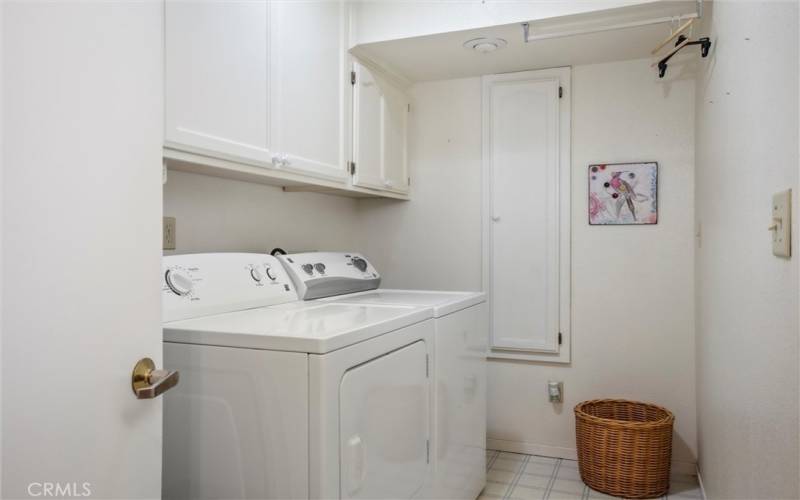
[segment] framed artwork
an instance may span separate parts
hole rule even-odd
[[[658,182],[658,164],[654,162],[637,163],[599,164],[588,166],[588,183],[589,189],[588,212],[590,225],[629,225],[658,224],[657,188]]]

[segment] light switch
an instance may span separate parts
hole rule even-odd
[[[789,258],[791,255],[791,189],[774,194],[772,202],[772,220],[769,228],[772,235],[773,255]]]

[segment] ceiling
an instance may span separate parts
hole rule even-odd
[[[545,68],[607,62],[651,57],[651,51],[670,34],[670,21],[631,27],[623,27],[643,20],[668,19],[671,14],[665,16],[665,8],[681,8],[685,14],[688,6],[694,7],[695,2],[657,2],[650,7],[638,6],[634,9],[626,7],[593,13],[541,20],[530,23],[532,37],[540,36],[545,38],[525,42],[523,26],[519,23],[358,45],[350,51],[355,55],[408,83],[448,79]],[[508,41],[507,47],[488,53],[481,53],[463,47],[465,41],[479,37],[497,37]],[[596,32],[559,37],[559,33],[570,33],[606,29]]]

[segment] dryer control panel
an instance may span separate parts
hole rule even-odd
[[[379,288],[380,280],[380,275],[362,254],[341,252],[310,252],[282,255],[277,256],[284,265],[294,283],[300,298],[305,300],[340,295]]]
[[[294,286],[285,269],[277,259],[269,255],[250,253],[205,253],[164,256],[162,262],[162,289],[163,321],[171,321],[284,303],[299,300]]]

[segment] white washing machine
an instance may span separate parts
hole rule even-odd
[[[257,498],[412,498],[421,494],[432,474],[429,453],[431,420],[429,362],[433,352],[434,325],[430,307],[299,302],[293,284],[276,258],[259,254],[200,254],[163,257],[165,364],[181,371],[181,383],[165,397],[163,497],[184,499]]]
[[[427,485],[423,496],[431,498],[475,499],[485,485],[486,411],[486,360],[488,352],[489,324],[484,292],[445,292],[379,289],[380,275],[362,254],[353,253],[310,252],[278,256],[291,276],[301,299],[320,299],[315,303],[332,303],[346,305],[399,305],[433,308],[435,329],[433,405],[434,415],[432,434],[434,477]],[[352,293],[341,295],[336,290],[348,290]]]

